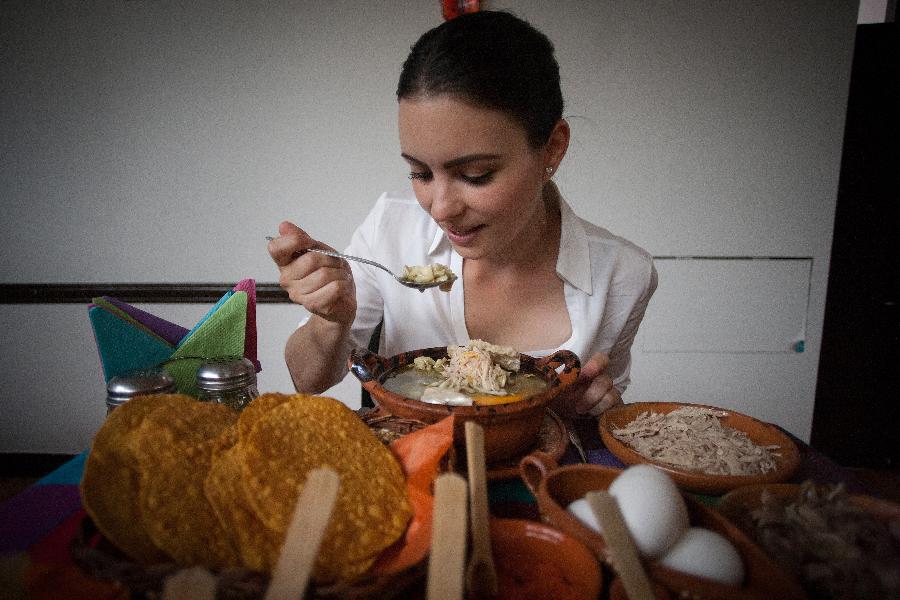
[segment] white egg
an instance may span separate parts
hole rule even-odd
[[[659,563],[671,568],[688,574],[713,580],[726,585],[740,585],[744,579],[744,566],[739,553],[729,540],[716,532],[701,528],[693,527],[688,529],[674,545],[660,558]]]
[[[643,464],[629,467],[618,476],[609,487],[609,493],[616,499],[625,522],[640,552],[646,557],[657,558],[676,542],[689,525],[689,519],[686,505],[674,482],[662,471],[650,465]]]
[[[567,510],[577,518],[585,525],[593,529],[598,532],[602,533],[602,529],[595,516],[586,498],[581,498],[569,504]]]

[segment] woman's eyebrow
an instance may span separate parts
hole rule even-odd
[[[455,158],[446,162],[441,166],[444,168],[452,168],[464,164],[481,160],[491,160],[500,158],[500,154],[484,153],[476,153]],[[400,156],[409,162],[423,167],[427,167],[426,163],[402,152]]]

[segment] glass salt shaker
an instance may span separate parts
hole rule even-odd
[[[255,365],[247,358],[234,358],[232,359],[213,359],[201,364],[196,373],[196,381],[199,392],[198,400],[213,402],[225,405],[235,410],[240,411],[254,399],[258,396]]]
[[[169,373],[160,368],[149,368],[129,371],[111,378],[107,384],[107,396],[106,401],[108,414],[117,407],[123,404],[135,396],[157,394],[171,394],[176,393],[176,386],[175,381]]]

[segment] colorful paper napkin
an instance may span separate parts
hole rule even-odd
[[[178,392],[196,396],[195,374],[198,367],[205,359],[225,357],[244,357],[253,362],[258,373],[262,368],[257,358],[256,305],[255,280],[244,279],[228,292],[190,329],[181,326],[137,308],[118,299],[106,296],[94,298],[88,308],[88,312],[103,370],[105,381],[131,370],[158,366],[162,366],[174,377]]]

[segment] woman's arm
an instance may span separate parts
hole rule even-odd
[[[296,389],[301,392],[320,393],[340,381],[346,371],[346,361],[350,351],[350,332],[357,310],[355,287],[350,267],[344,261],[316,253],[303,253],[309,247],[328,247],[315,241],[300,228],[287,221],[279,225],[279,237],[270,242],[268,249],[280,272],[279,285],[287,291],[292,302],[304,306],[311,314],[310,319],[290,336],[285,349],[285,359]]]
[[[321,393],[341,381],[347,371],[347,361],[351,348],[349,329],[314,315],[304,325],[295,330],[288,340],[285,349],[285,360],[294,385],[297,391],[314,394]]]

